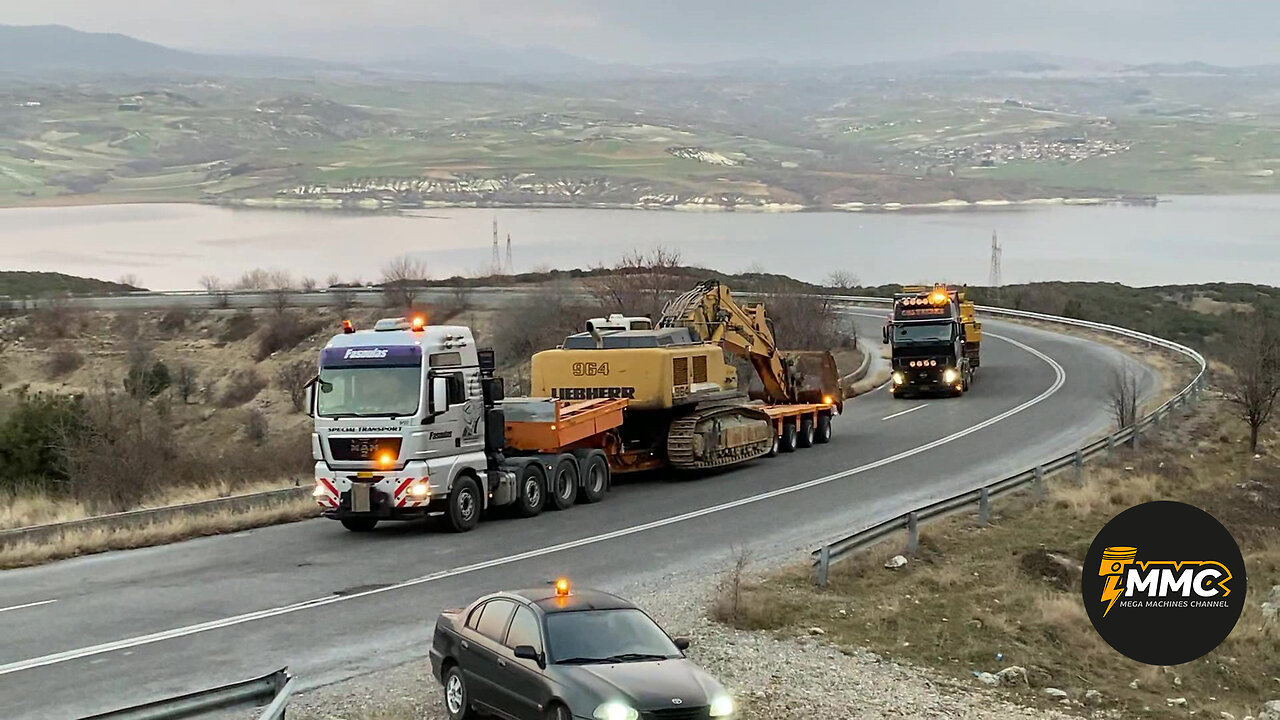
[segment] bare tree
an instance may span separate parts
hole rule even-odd
[[[217,307],[224,308],[229,307],[229,295],[226,287],[222,281],[217,277],[212,275],[206,275],[201,277],[200,284],[207,293],[215,297]]]
[[[191,396],[196,393],[197,387],[197,372],[193,367],[185,363],[181,363],[177,368],[174,374],[174,388],[183,404],[189,404]]]
[[[1140,388],[1140,377],[1138,371],[1132,363],[1126,360],[1113,371],[1108,398],[1109,405],[1118,430],[1123,430],[1132,427],[1136,424],[1138,413],[1138,403]]]
[[[1280,321],[1273,317],[1259,317],[1240,322],[1225,357],[1235,375],[1223,394],[1234,405],[1250,428],[1250,453],[1257,453],[1260,430],[1271,420],[1280,391]]]
[[[134,288],[140,288],[138,276],[135,274],[129,273],[121,276],[117,281],[118,284]]]
[[[306,384],[315,373],[315,365],[303,359],[283,365],[279,370],[276,376],[277,386],[288,394],[294,411],[303,412],[306,395]]]
[[[692,284],[682,271],[680,251],[659,246],[647,252],[632,250],[611,268],[609,273],[589,280],[588,288],[605,313],[618,312],[630,315],[644,315],[656,320],[660,315],[665,303]]]
[[[341,284],[342,282],[339,275],[335,273],[328,275],[325,281],[325,287],[332,288]]]
[[[857,287],[859,281],[857,277],[852,273],[846,270],[834,270],[828,274],[825,282],[827,287],[839,290],[846,290]]]
[[[492,331],[493,343],[499,363],[514,369],[505,375],[508,379],[507,392],[512,395],[530,392],[529,381],[529,360],[534,353],[555,347],[580,327],[588,310],[562,288],[553,286],[542,286],[533,291],[522,311],[501,313],[495,321]]]
[[[266,290],[271,288],[269,271],[261,268],[256,268],[244,272],[235,284],[234,289],[241,290]]]
[[[301,288],[307,292],[312,292],[316,290],[318,286],[318,282],[315,278],[309,277],[304,277],[301,281]]]
[[[423,261],[406,254],[393,259],[383,270],[382,283],[385,296],[388,306],[402,308],[407,311],[412,311],[422,287],[429,278],[426,265]]]

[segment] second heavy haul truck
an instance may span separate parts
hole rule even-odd
[[[621,443],[610,452],[615,472],[661,469],[694,470],[726,466],[830,441],[833,417],[840,412],[844,400],[834,359],[829,352],[784,352],[776,347],[773,325],[762,303],[738,303],[719,281],[706,281],[669,302],[653,328],[601,331],[599,324],[590,325],[587,332],[570,335],[559,348],[539,352],[532,357],[531,376],[534,393],[561,399],[624,398],[628,401],[627,417],[615,437]],[[749,360],[763,388],[752,396],[740,386],[734,366],[726,358],[727,352]]]
[[[892,372],[890,390],[893,397],[898,398],[925,393],[943,393],[959,396],[968,390],[980,365],[981,327],[975,316],[973,303],[966,299],[964,289],[943,285],[929,287],[907,287],[894,295],[891,314],[883,329],[883,342],[890,345]]]

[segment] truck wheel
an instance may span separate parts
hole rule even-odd
[[[817,421],[815,442],[822,444],[828,443],[832,436],[832,416],[828,414],[820,414]]]
[[[373,531],[378,523],[378,519],[374,518],[369,518],[359,517],[357,518],[345,518],[341,519],[341,523],[348,531],[361,533]]]
[[[809,448],[814,444],[815,436],[815,429],[813,420],[811,416],[806,415],[800,419],[800,427],[797,439],[797,446],[801,448]]]
[[[474,479],[463,474],[455,480],[453,490],[449,497],[446,514],[450,528],[455,532],[465,532],[474,528],[479,520],[481,504],[481,497],[479,487]]]
[[[517,482],[517,491],[518,495],[516,511],[522,517],[528,518],[540,514],[544,508],[545,500],[546,481],[541,466],[535,462],[531,462],[524,465],[519,474]]]
[[[779,449],[780,452],[791,452],[796,449],[797,433],[795,424],[791,421],[784,421],[782,431],[778,441]]]
[[[477,716],[472,708],[468,690],[464,677],[459,666],[453,665],[445,672],[444,683],[446,709],[450,720],[469,720]]]
[[[599,502],[603,497],[604,493],[608,486],[610,471],[606,458],[600,454],[592,454],[587,459],[583,468],[583,475],[579,498],[584,504]]]
[[[571,455],[561,455],[553,470],[551,489],[551,509],[558,510],[564,510],[572,507],[577,497],[579,481],[578,466],[576,458]]]

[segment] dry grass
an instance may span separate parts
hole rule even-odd
[[[1119,450],[1111,461],[1088,468],[1079,486],[1069,471],[1050,480],[1047,498],[1038,503],[1029,492],[997,504],[993,526],[979,529],[971,516],[958,516],[925,527],[919,552],[906,567],[893,571],[881,567],[886,558],[901,551],[901,540],[893,540],[833,567],[827,590],[813,587],[808,566],[790,568],[762,582],[741,582],[735,589],[735,612],[715,615],[739,627],[800,634],[817,625],[837,644],[861,647],[916,663],[934,666],[973,683],[971,673],[1016,665],[1028,669],[1029,687],[1011,690],[1022,694],[1024,703],[1046,703],[1042,688],[1059,687],[1078,699],[1090,688],[1102,692],[1105,708],[1155,717],[1185,716],[1189,709],[1213,718],[1225,711],[1239,718],[1259,713],[1262,703],[1280,694],[1280,623],[1263,624],[1260,605],[1272,585],[1280,584],[1280,537],[1276,519],[1280,510],[1280,458],[1244,456],[1247,428],[1231,417],[1223,402],[1210,399],[1195,408],[1196,413],[1147,436],[1139,451]],[[1079,595],[1079,566],[1098,528],[1121,510],[1152,499],[1177,499],[1205,508],[1232,531],[1243,550],[1250,580],[1246,609],[1230,638],[1202,660],[1170,668],[1153,668],[1128,660],[1110,648],[1091,628]],[[1039,571],[1049,552],[1072,567],[1052,578]],[[1186,697],[1189,708],[1171,708],[1164,701],[1171,697]],[[1274,430],[1268,440],[1280,442]]]
[[[20,542],[0,548],[0,570],[40,564],[45,562],[94,553],[159,545],[201,536],[214,535],[317,517],[319,511],[314,501],[308,497],[284,503],[274,507],[243,512],[222,511],[186,517],[126,530],[69,530],[53,542],[39,543]]]

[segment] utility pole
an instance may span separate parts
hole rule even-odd
[[[506,240],[505,274],[512,274],[513,272],[512,249],[511,236],[508,232]]]
[[[498,225],[496,217],[493,219],[492,234],[491,273],[496,275],[501,273],[502,266],[500,256],[498,234]]]
[[[996,231],[993,230],[991,242],[990,268],[989,271],[989,286],[994,298],[998,301],[1002,284],[1001,271],[1001,266],[1002,248],[999,243],[997,238]]]

